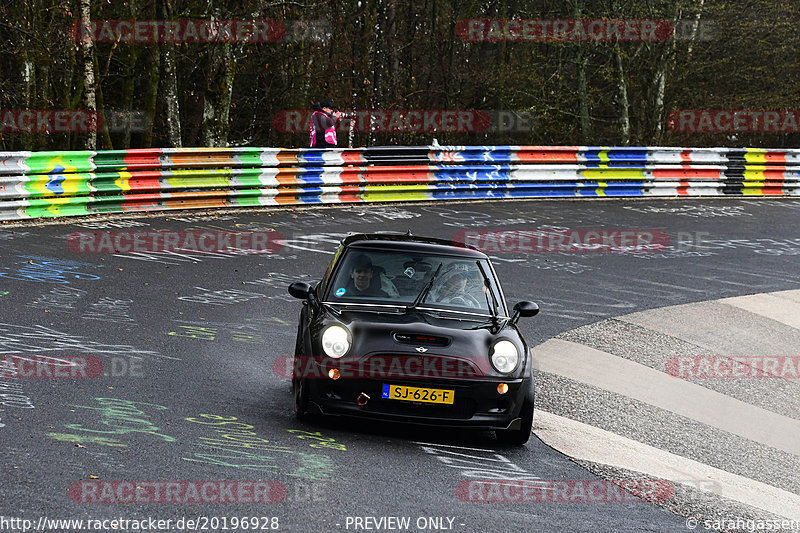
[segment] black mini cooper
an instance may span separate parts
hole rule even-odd
[[[322,281],[314,287],[300,281],[289,286],[290,295],[304,300],[299,322],[292,377],[295,413],[300,419],[308,414],[344,415],[422,424],[495,430],[500,442],[522,444],[530,438],[534,409],[534,391],[531,352],[516,326],[518,318],[537,314],[539,308],[534,302],[518,302],[510,316],[492,264],[485,254],[444,240],[394,234],[355,234],[343,239]]]

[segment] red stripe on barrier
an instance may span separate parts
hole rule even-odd
[[[561,147],[538,147],[534,146],[532,147],[520,147],[516,154],[512,159],[520,162],[578,162],[578,157],[579,147],[575,146]]]

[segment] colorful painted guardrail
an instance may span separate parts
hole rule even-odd
[[[111,151],[35,152],[0,152],[0,220],[7,220],[160,210],[358,202],[388,202],[425,200],[578,197],[658,197],[740,195],[763,196],[800,196],[800,149],[794,149],[547,146],[436,146],[414,147],[376,147],[355,149],[205,148],[139,149]]]

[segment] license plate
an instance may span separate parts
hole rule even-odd
[[[412,387],[383,384],[382,398],[407,401],[444,404],[454,404],[454,390],[435,389]]]

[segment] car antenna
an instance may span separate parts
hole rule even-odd
[[[412,236],[412,234],[410,229],[408,229],[406,233],[406,236],[410,236],[408,237]]]

